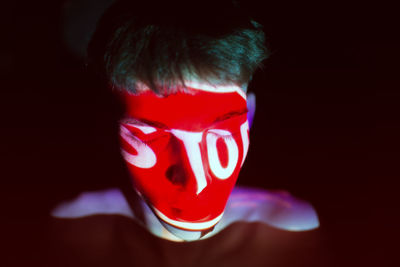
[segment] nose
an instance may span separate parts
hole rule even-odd
[[[185,187],[187,184],[188,178],[187,180],[187,175],[185,172],[183,167],[178,164],[174,164],[169,167],[168,168],[165,173],[167,179],[171,181],[174,185]]]
[[[182,142],[186,156],[190,165],[190,169],[194,176],[196,181],[197,188],[196,195],[200,194],[207,185],[207,182],[204,169],[200,147],[200,143],[202,139],[202,132],[191,132],[180,130],[173,129],[175,130],[171,130],[171,133]],[[182,174],[182,172],[176,170],[176,165],[175,167],[171,166],[170,172],[176,175],[174,180],[178,181],[182,178],[186,179],[185,174]]]

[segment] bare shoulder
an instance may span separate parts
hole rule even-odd
[[[233,191],[227,205],[225,216],[225,223],[229,224],[236,221],[261,222],[276,228],[291,231],[305,231],[315,229],[319,227],[319,222],[317,212],[309,202],[296,198],[286,191],[270,191],[256,188],[236,187]]]
[[[128,217],[133,218],[134,216],[132,212],[126,199],[120,190],[115,188],[100,191],[84,192],[80,193],[76,198],[69,200],[63,202],[59,204],[51,211],[51,215],[56,218],[77,218],[89,216],[93,215],[108,214],[116,214]]]

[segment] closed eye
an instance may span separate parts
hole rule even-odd
[[[148,145],[141,140],[141,139],[136,136],[126,128],[123,126],[121,126],[120,129],[120,134],[123,139],[129,144],[135,146],[133,147],[137,147],[133,144],[139,145],[143,145],[147,146]]]
[[[208,131],[208,133],[214,134],[217,137],[223,138],[225,140],[231,140],[233,139],[233,135],[229,131],[217,129],[213,129]]]
[[[224,135],[219,137],[223,138],[225,140],[233,140],[234,139],[232,135]]]

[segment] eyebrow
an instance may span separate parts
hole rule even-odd
[[[160,122],[147,120],[145,119],[136,119],[131,117],[128,117],[121,119],[122,124],[123,123],[132,124],[155,127],[161,129],[169,129],[169,127],[164,124]],[[216,118],[212,123],[213,124],[223,121],[227,120],[233,117],[242,115],[248,112],[247,108],[244,109],[239,111],[232,111],[222,115]]]
[[[166,126],[166,125],[159,122],[151,121],[144,119],[137,119],[130,117],[126,117],[120,120],[123,123],[139,125],[144,126],[150,126],[162,129],[167,129],[170,128]]]
[[[232,111],[220,116],[216,118],[213,122],[214,123],[220,122],[231,118],[233,117],[242,115],[248,112],[247,108],[245,108],[245,109],[237,111]]]

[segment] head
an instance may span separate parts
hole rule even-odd
[[[246,92],[253,73],[265,57],[264,36],[260,26],[228,1],[221,1],[217,4],[199,6],[197,10],[190,9],[186,10],[174,3],[153,9],[145,4],[133,4],[129,1],[119,1],[105,13],[89,46],[89,63],[101,72],[110,86],[120,96],[126,111],[120,122],[121,152],[131,176],[134,187],[166,228],[175,235],[186,240],[198,239],[203,233],[212,229],[221,218],[230,193],[236,181],[247,152],[249,141],[249,130]]]

